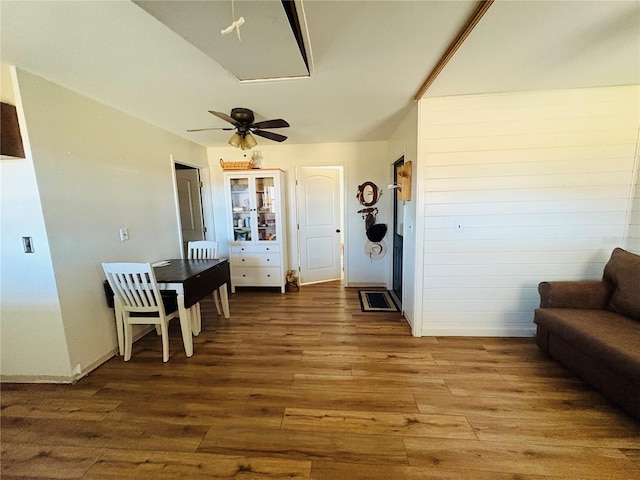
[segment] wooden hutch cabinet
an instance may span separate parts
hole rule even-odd
[[[281,293],[285,293],[286,275],[285,263],[286,255],[286,235],[283,217],[283,203],[284,173],[280,170],[256,170],[225,172],[224,176],[227,204],[227,220],[229,231],[230,247],[231,291],[235,292],[235,286],[250,286],[281,287]]]

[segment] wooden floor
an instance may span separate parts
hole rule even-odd
[[[162,364],[160,339],[153,332],[135,344],[132,361],[125,363],[117,356],[74,385],[2,385],[2,479],[32,478],[133,479],[312,479],[316,480],[521,479],[640,479],[640,424],[618,411],[601,396],[542,355],[531,339],[464,338],[414,338],[400,314],[361,313],[355,289],[345,289],[338,283],[303,287],[299,293],[241,291],[231,296],[231,320],[216,316],[212,301],[203,303],[203,333],[194,340],[195,356],[186,359],[177,325],[171,326],[171,361]]]

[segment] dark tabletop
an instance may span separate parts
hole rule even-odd
[[[170,264],[162,267],[154,267],[154,271],[156,279],[159,283],[179,283],[208,271],[228,262],[228,259],[210,259],[206,260],[178,259],[169,259]]]

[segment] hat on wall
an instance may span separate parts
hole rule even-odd
[[[366,229],[366,235],[368,239],[372,242],[379,242],[383,239],[387,232],[387,224],[375,224]]]
[[[365,219],[365,231],[368,231],[375,223],[375,216],[371,213],[367,213]]]
[[[386,243],[382,240],[378,242],[367,241],[365,245],[364,251],[367,256],[372,260],[377,260],[382,258],[386,255],[387,249]]]

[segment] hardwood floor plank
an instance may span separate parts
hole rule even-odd
[[[624,448],[620,450],[622,451],[622,453],[633,462],[636,467],[636,468],[640,469],[640,449],[628,449]]]
[[[416,378],[437,378],[445,380],[453,380],[461,378],[485,382],[502,381],[505,379],[493,367],[471,367],[465,370],[463,375],[458,368],[453,366],[423,365],[416,364],[412,365],[407,364],[401,366],[392,364],[368,363],[361,363],[354,363],[352,367],[353,375],[366,377],[377,376],[390,376]]]
[[[427,352],[409,352],[397,351],[393,353],[376,351],[362,351],[358,350],[348,351],[322,350],[304,350],[301,357],[306,361],[330,362],[339,361],[343,361],[352,363],[365,362],[374,362],[384,364],[406,364],[411,365],[418,364],[437,365],[431,354]]]
[[[334,390],[308,390],[296,388],[298,389],[256,389],[250,394],[249,404],[284,407],[349,410],[377,412],[419,413],[413,394],[399,394],[392,396],[387,396],[372,392],[338,392]]]
[[[306,409],[298,408],[287,408],[282,423],[282,429],[316,432],[329,432],[371,435],[387,435],[409,437],[455,438],[462,439],[476,439],[475,433],[464,416],[411,414],[380,412]]]
[[[562,400],[592,396],[596,397],[599,395],[589,387],[581,382],[571,382],[561,383],[557,382],[513,381],[507,380],[493,381],[489,383],[482,380],[466,379],[447,379],[446,384],[454,396],[489,397],[502,397],[509,396],[547,399],[551,398]],[[553,385],[558,388],[549,388]]]
[[[45,402],[26,402],[24,398],[7,398],[3,394],[2,401],[2,413],[4,417],[43,418],[52,418],[74,420],[95,420],[97,421],[105,419],[109,413],[116,409],[123,402],[115,401],[77,398],[57,399],[51,399]]]
[[[611,416],[597,418],[593,417],[573,418],[579,421],[580,428],[573,428],[564,421],[560,422],[557,415],[546,416],[541,414],[536,418],[526,418],[508,419],[492,417],[476,417],[469,415],[467,416],[479,439],[489,441],[497,441],[524,444],[531,443],[549,445],[561,445],[622,448],[640,448],[640,426],[629,425],[627,421],[614,422]]]
[[[69,479],[82,478],[91,467],[107,450],[103,448],[76,447],[29,444],[12,443],[3,440],[1,449],[2,453],[1,476],[4,479],[11,477],[16,478],[21,477]]]
[[[346,362],[336,362],[330,363],[310,362],[305,359],[293,362],[289,359],[276,360],[265,358],[257,364],[255,360],[249,360],[239,359],[227,361],[221,361],[216,364],[216,368],[229,370],[228,371],[253,373],[265,375],[276,375],[286,373],[292,375],[298,373],[308,373],[322,375],[352,375],[352,367],[350,363]]]
[[[295,374],[292,388],[314,389],[321,390],[333,390],[337,392],[367,392],[374,391],[383,393],[393,394],[397,392],[413,393],[434,392],[439,392],[445,394],[449,393],[444,381],[440,379],[423,378],[419,379],[407,378],[391,378],[382,376],[372,377],[317,375]]]
[[[506,365],[496,367],[496,369],[505,380],[511,380],[515,381],[522,380],[540,380],[561,379],[561,381],[577,381],[577,379],[571,372],[557,364],[549,360],[548,362],[537,362],[527,365],[518,367]]]
[[[125,379],[129,382],[139,382],[144,389],[144,383],[148,388],[155,384],[184,385],[187,389],[191,388],[196,389],[201,385],[206,388],[211,385],[202,377],[205,372],[211,372],[216,378],[215,387],[236,388],[240,389],[249,385],[253,387],[290,386],[295,374],[285,371],[276,373],[266,376],[258,372],[234,371],[228,368],[212,365],[205,368],[199,368],[193,365],[181,366],[175,361],[173,366],[161,373],[150,374],[149,367],[152,371],[157,367],[142,366],[138,364],[138,368],[129,372],[125,375],[127,368],[131,369],[131,366],[121,366],[119,374],[114,376]]]
[[[407,457],[401,437],[370,435],[361,435],[285,430],[269,430],[229,428],[223,429],[211,428],[197,451],[231,455],[239,455],[289,459],[339,461],[380,464],[408,464]]]
[[[640,471],[636,470],[631,461],[617,449],[580,447],[567,447],[532,444],[518,444],[481,441],[434,439],[415,437],[405,437],[404,441],[411,466],[435,466],[446,469],[468,469],[469,473],[477,471],[547,476],[552,478],[557,475],[563,475],[577,479],[633,480]]]
[[[139,480],[167,480],[252,479],[275,479],[308,480],[310,477],[311,461],[220,455],[201,453],[179,453],[168,451],[121,450],[112,449],[99,459],[84,478],[88,480],[109,480],[129,478]]]
[[[514,475],[510,473],[505,473],[474,471],[471,473],[467,470],[447,469],[424,466],[366,465],[361,464],[314,461],[311,476],[311,480],[369,480],[373,479],[398,480],[529,480],[544,480],[550,478],[545,476],[531,475]],[[576,480],[575,478],[565,477],[552,477],[556,480]]]
[[[229,427],[250,427],[280,429],[284,412],[284,407],[265,406],[245,403],[212,403],[201,399],[201,403],[185,402],[177,404],[173,401],[157,401],[150,404],[146,402],[128,402],[108,415],[108,420],[116,422],[163,422],[170,425],[183,425]]]
[[[14,438],[17,443],[41,444],[45,438],[48,445],[120,448],[134,448],[154,450],[164,449],[188,452],[197,450],[209,427],[201,426],[167,424],[160,422],[135,422],[123,423],[105,420],[99,422],[74,420],[7,418],[3,428],[15,429],[21,432]]]
[[[48,384],[38,383],[34,384],[20,383],[2,383],[2,399],[20,398],[43,399],[90,398],[96,393],[97,388],[84,381],[82,383],[72,384]]]
[[[97,399],[121,399],[127,402],[132,401],[136,402],[143,401],[151,403],[159,399],[179,403],[187,400],[192,401],[207,401],[211,403],[222,402],[243,402],[247,400],[254,388],[250,386],[239,387],[229,386],[215,386],[204,385],[200,382],[194,385],[181,383],[179,389],[173,382],[164,380],[132,383],[125,381],[106,383],[93,397]],[[110,376],[108,380],[114,380]]]
[[[463,415],[473,417],[488,417],[500,419],[528,419],[545,418],[554,419],[560,424],[580,424],[590,417],[616,422],[619,417],[623,423],[630,424],[629,420],[625,414],[615,409],[607,402],[602,399],[584,398],[577,397],[572,399],[552,398],[532,398],[525,396],[447,396],[428,394],[418,394],[414,395],[419,411],[426,414],[440,414]]]
[[[410,328],[402,321],[396,320],[395,323],[385,324],[380,324],[380,323],[368,325],[369,324],[359,324],[357,327],[357,334],[362,335],[399,336],[404,337],[410,333]]]

